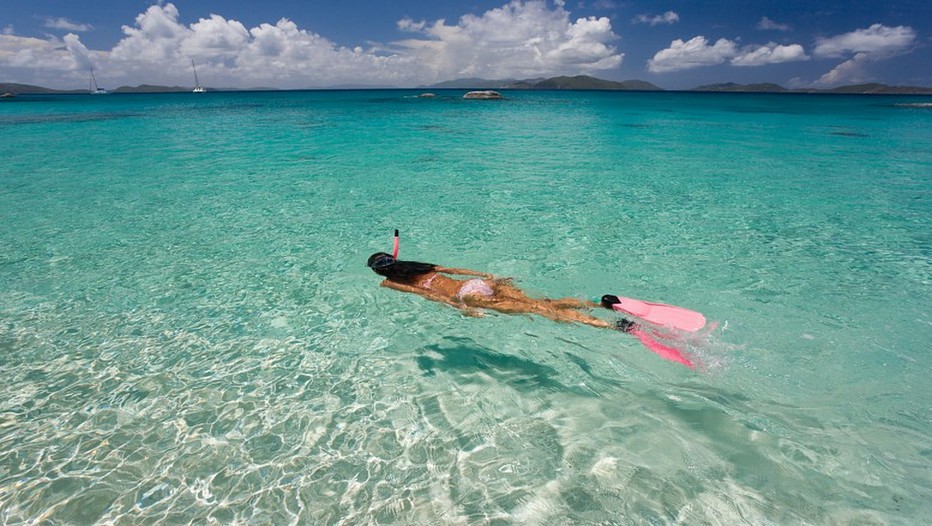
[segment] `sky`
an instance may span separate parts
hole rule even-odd
[[[102,88],[144,84],[193,86],[192,60],[202,85],[218,88],[416,87],[459,78],[527,79],[584,74],[610,80],[645,80],[666,89],[686,89],[717,82],[757,83],[770,82],[793,88],[823,88],[868,82],[932,87],[932,0],[712,0],[700,1],[618,0],[393,0],[0,0],[0,82],[14,82],[66,89],[86,88],[91,68]]]

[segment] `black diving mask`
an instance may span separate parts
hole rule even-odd
[[[384,268],[389,266],[395,263],[396,259],[390,255],[386,254],[382,254],[371,260],[367,264],[370,268],[375,269]]]

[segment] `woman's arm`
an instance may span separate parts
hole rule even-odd
[[[493,279],[494,275],[493,274],[476,271],[467,269],[453,268],[437,266],[434,271],[454,275],[459,275],[476,276],[481,277],[485,279]]]
[[[463,311],[465,315],[476,317],[481,317],[482,313],[476,309],[468,307],[462,303],[454,299],[431,290],[428,290],[401,283],[394,282],[387,279],[381,283],[381,286],[404,292],[414,293],[433,301],[450,305]]]

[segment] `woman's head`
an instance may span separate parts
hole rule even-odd
[[[367,266],[373,269],[373,270],[386,267],[391,265],[395,263],[396,259],[389,254],[383,252],[379,252],[374,254],[368,259]]]
[[[425,263],[410,261],[404,261],[398,260],[389,254],[383,252],[379,252],[370,256],[366,265],[376,273],[390,279],[397,281],[405,281],[412,280],[417,277],[435,270],[436,265]]]

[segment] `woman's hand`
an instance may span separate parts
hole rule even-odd
[[[480,318],[485,316],[485,313],[481,310],[469,307],[464,307],[466,308],[462,308],[463,315],[470,317]]]
[[[492,283],[499,285],[503,285],[514,286],[514,278],[510,277],[505,277],[499,278],[491,277]]]

